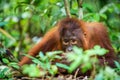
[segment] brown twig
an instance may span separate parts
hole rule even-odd
[[[69,6],[68,0],[64,0],[65,9],[67,17],[71,18],[69,17],[71,17]]]
[[[90,76],[90,80],[93,80],[95,77],[96,71],[96,67],[95,63],[92,64],[93,68],[93,69]],[[97,55],[95,55],[96,60],[97,59]]]
[[[74,78],[76,78],[80,69],[78,68],[75,73]]]

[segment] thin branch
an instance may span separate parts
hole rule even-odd
[[[0,32],[6,36],[10,39],[14,41],[16,41],[14,37],[13,37],[6,31],[1,28],[0,27]]]
[[[78,18],[81,19],[83,18],[83,11],[82,6],[83,0],[77,0],[78,6]]]
[[[69,6],[68,0],[64,0],[65,9],[67,17],[71,18],[69,17],[71,17]]]
[[[33,0],[29,3],[32,5],[34,4],[35,0]]]
[[[78,74],[79,70],[80,71],[79,67],[75,72],[74,78],[76,78]]]

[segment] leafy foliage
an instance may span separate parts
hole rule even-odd
[[[45,56],[41,51],[38,56],[39,58],[40,59],[36,58],[35,58],[31,56],[27,55],[28,57],[32,58],[32,61],[36,64],[38,64],[36,65],[32,64],[31,65],[27,65],[23,66],[23,73],[26,74],[27,74],[31,77],[38,77],[43,76],[49,73],[49,74],[54,75],[58,72],[58,70],[57,66],[54,65],[56,64],[52,64],[52,61],[56,60],[54,59],[58,59],[62,58],[58,55],[56,54],[60,54],[63,52],[61,51],[56,51],[52,52],[45,53],[47,54]],[[34,69],[35,72],[31,73],[31,71]],[[37,68],[37,65],[39,66]]]
[[[9,75],[9,70],[11,67],[19,70],[19,66],[17,64],[18,60],[16,59],[20,59],[21,53],[27,53],[33,44],[40,40],[41,39],[37,39],[42,36],[50,29],[62,18],[66,17],[65,9],[64,8],[64,4],[62,0],[12,0],[0,0],[0,43],[1,43],[6,47],[0,47],[0,64],[3,65],[3,64],[7,66],[8,73]],[[84,0],[83,4],[82,4],[84,16],[83,15],[83,20],[88,22],[97,21],[102,22],[107,26],[111,41],[114,48],[117,54],[118,58],[120,58],[120,54],[119,56],[120,50],[120,22],[120,1],[118,0],[104,0],[106,1],[100,0],[92,0],[94,1],[88,0]],[[78,64],[82,65],[82,63],[87,62],[92,55],[103,55],[106,50],[104,50],[99,47],[96,47],[92,50],[84,52],[83,50],[77,48],[73,48],[75,49],[75,54],[72,54],[68,55],[68,60],[73,62],[70,66],[59,63],[54,64],[56,65],[51,65],[51,62],[55,59],[61,59],[61,57],[55,53],[53,52],[46,55],[42,53],[39,54],[39,61],[35,58],[33,58],[33,62],[37,65],[31,65],[30,69],[34,69],[38,66],[38,64],[43,67],[41,68],[45,70],[43,72],[45,75],[48,71],[51,75],[53,75],[57,73],[57,66],[59,66],[72,72],[78,65]],[[78,7],[77,0],[68,0],[73,2],[70,5],[70,10],[72,17],[78,17]],[[5,78],[7,76],[11,77],[11,73],[10,76],[3,73],[6,71],[6,67],[4,72],[4,69],[1,69],[0,74],[2,74],[1,78]],[[85,65],[83,65],[85,69],[82,71],[84,72],[88,70],[88,66],[90,69],[92,58],[89,63]],[[115,71],[120,74],[120,71],[119,62],[115,62],[117,67]],[[39,74],[36,70],[35,74],[29,74],[29,70],[24,72],[28,74],[31,76],[36,76],[37,72]],[[111,71],[111,69],[106,68],[104,69],[100,69],[100,73],[105,73],[106,69],[107,69]],[[7,52],[8,53],[6,48],[9,48],[12,53],[12,55],[8,56]],[[96,62],[97,60],[96,58],[92,59]],[[78,54],[79,55],[82,59],[78,58]],[[105,77],[104,77],[103,79],[109,79]],[[91,55],[90,55],[86,53],[91,53]],[[95,78],[99,80],[101,77],[99,78]],[[78,60],[81,60],[81,62],[77,61]],[[83,55],[85,57],[83,60]],[[96,52],[93,51],[95,50]],[[75,58],[77,59],[76,61]],[[103,74],[102,75],[103,78]]]
[[[17,59],[15,59],[11,52],[1,45],[0,48],[0,66],[1,64],[0,69],[0,78],[3,79],[8,79],[6,80],[11,79],[13,79],[14,72],[17,72],[14,70],[13,69],[19,70],[17,69],[20,69],[18,65]]]
[[[9,72],[12,70],[9,70],[11,69],[5,66],[0,66],[0,78],[5,78],[3,79],[7,78],[5,79],[10,78],[12,77],[12,73]]]
[[[92,49],[84,51],[80,48],[74,47],[73,49],[73,53],[67,53],[67,55],[68,61],[73,62],[69,65],[71,66],[66,66],[62,64],[57,64],[58,66],[64,68],[68,70],[69,73],[70,71],[70,73],[74,71],[76,70],[74,69],[77,69],[81,64],[81,68],[83,72],[85,72],[92,68],[92,65],[98,62],[97,57],[95,55],[103,56],[101,55],[103,55],[108,51],[103,48],[100,48],[100,46],[96,46]]]
[[[119,73],[119,67],[120,69],[119,65],[120,65],[117,61],[116,63],[117,67],[116,69],[111,68],[107,66],[103,67],[100,67],[99,63],[98,65],[98,61],[97,56],[101,56],[105,54],[108,50],[105,49],[100,47],[101,46],[96,45],[95,47],[94,45],[94,48],[89,50],[83,51],[81,48],[75,47],[73,49],[74,52],[70,53],[65,53],[67,58],[67,60],[71,62],[70,65],[68,65],[61,63],[55,62],[57,63],[52,64],[53,61],[57,59],[61,59],[62,61],[62,57],[59,56],[60,53],[61,55],[61,51],[49,52],[45,54],[47,55],[45,55],[41,52],[39,53],[38,58],[34,58],[30,56],[28,57],[32,58],[32,60],[35,64],[28,65],[24,65],[22,69],[23,69],[23,73],[26,74],[27,74],[31,77],[39,77],[48,76],[48,74],[54,75],[58,73],[58,68],[62,68],[67,70],[70,74],[71,73],[77,69],[78,68],[80,68],[81,69],[83,73],[87,71],[93,67],[94,64],[95,66],[96,71],[95,75],[95,78],[93,79],[98,80],[108,80],[108,79],[112,80],[116,80],[120,78]]]
[[[105,67],[105,69],[100,69],[98,74],[96,75],[95,80],[119,80],[120,78],[120,76],[117,74],[116,74],[115,70],[109,67]]]

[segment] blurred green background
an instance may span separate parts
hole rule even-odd
[[[1,43],[7,48],[9,48],[14,55],[16,57],[20,57],[18,56],[22,54],[20,53],[27,53],[30,48],[39,40],[40,40],[43,35],[50,29],[61,19],[66,17],[65,9],[64,8],[64,1],[62,0],[0,0],[0,43]],[[82,3],[83,9],[83,15],[84,13],[83,20],[85,21],[94,22],[92,21],[102,22],[107,26],[109,34],[110,39],[114,48],[116,52],[116,53],[120,53],[120,0],[83,0],[83,5]],[[72,16],[78,17],[78,7],[77,0],[69,0],[71,4],[70,5],[70,12]]]

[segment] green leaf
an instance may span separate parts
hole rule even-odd
[[[52,57],[51,56],[63,53],[63,51],[54,51],[52,52],[47,52],[46,56],[47,55],[48,57]]]
[[[57,55],[54,57],[57,59],[62,59],[62,57]]]
[[[33,59],[32,61],[37,64],[43,65],[42,64],[42,62],[41,61],[37,59]]]
[[[78,56],[81,57],[83,57],[74,53],[67,53],[68,62],[69,60],[70,62],[75,60]]]
[[[80,66],[82,59],[83,58],[78,57],[74,60],[75,61],[71,63],[70,66],[69,71],[68,69],[69,73],[73,72],[76,68]]]
[[[55,75],[58,71],[58,70],[57,66],[53,65],[51,65],[51,67],[50,71],[52,75]]]
[[[100,14],[101,17],[106,20],[107,18],[108,17],[104,14]]]
[[[92,64],[90,62],[86,62],[88,63],[84,64],[84,66],[82,66],[82,72],[84,73],[90,69],[92,68]]]
[[[21,68],[23,68],[23,73],[26,74],[27,74],[31,77],[40,77],[41,76],[40,71],[40,70],[36,65],[32,64],[30,65],[25,65]]]
[[[98,49],[102,48],[98,45],[94,46],[94,49]]]
[[[44,57],[44,53],[40,51],[39,54],[39,55],[42,59]]]
[[[120,69],[120,63],[116,61],[113,62],[115,63],[116,67]]]
[[[64,64],[58,63],[56,63],[57,66],[63,68],[67,70],[69,70],[69,66],[68,66]]]
[[[101,46],[96,45],[96,47],[95,45],[93,49],[95,50],[96,54],[97,54],[101,56],[107,53],[109,51],[105,49],[100,47]]]
[[[57,0],[48,0],[51,2],[49,3],[55,3],[59,1]]]
[[[0,80],[2,77],[2,79],[6,77],[9,78],[13,75],[12,74],[10,71],[11,71],[9,67],[5,66],[0,66]]]
[[[79,54],[77,55],[82,55],[83,51],[83,49],[81,48],[79,48],[75,46],[73,48],[74,53]]]
[[[95,80],[104,80],[104,77],[102,72],[100,73],[95,76]]]
[[[0,27],[3,26],[4,26],[8,23],[6,22],[0,22]]]
[[[10,66],[16,69],[20,69],[20,66],[19,68],[18,63],[12,62],[7,65]]]
[[[100,16],[97,12],[93,17],[94,17],[95,21],[99,21],[100,20]]]
[[[9,62],[9,60],[5,58],[2,59],[3,63],[8,64]]]

